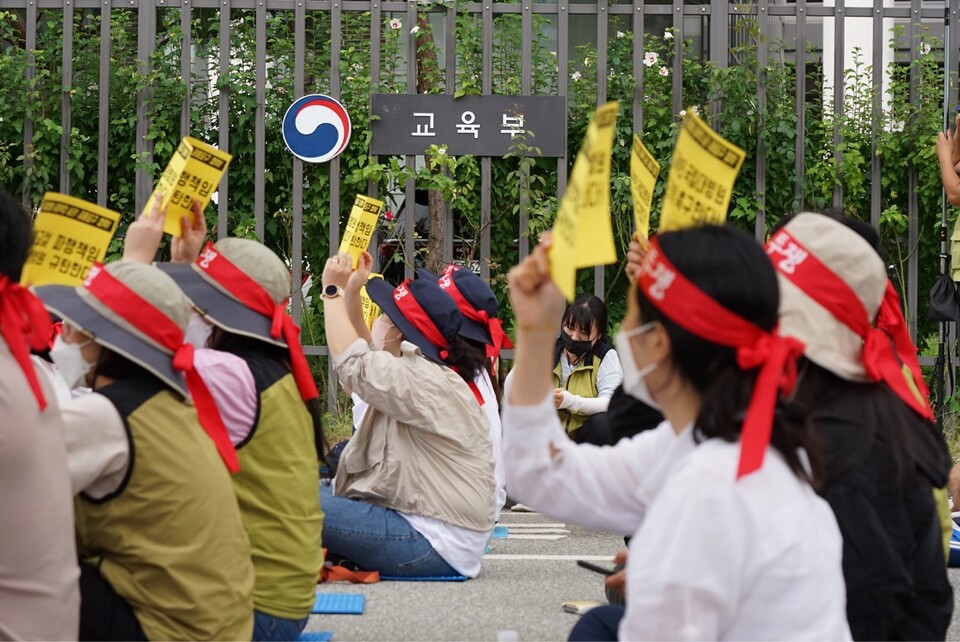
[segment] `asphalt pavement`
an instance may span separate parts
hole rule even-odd
[[[576,566],[576,559],[586,559],[602,566],[613,566],[608,561],[623,545],[622,538],[557,522],[543,515],[505,511],[500,524],[507,527],[507,539],[494,539],[477,578],[463,582],[383,582],[367,585],[353,585],[341,582],[318,585],[319,592],[340,593],[361,593],[366,596],[363,615],[312,615],[307,626],[307,631],[332,631],[334,642],[374,640],[565,640],[578,616],[563,612],[564,601],[583,600],[605,601],[601,576]],[[960,569],[948,571],[955,590],[955,615],[947,640],[960,641]]]

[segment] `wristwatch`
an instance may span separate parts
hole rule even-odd
[[[333,299],[344,295],[344,289],[334,284],[330,284],[323,287],[322,297],[326,299]]]

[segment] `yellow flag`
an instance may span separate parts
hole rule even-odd
[[[361,303],[364,319],[368,329],[372,329],[372,325],[374,321],[381,313],[381,309],[369,296],[366,289],[366,284],[360,290]],[[379,278],[383,279],[383,275],[378,273],[372,273],[368,279]]]
[[[162,194],[161,208],[167,208],[164,231],[174,236],[182,236],[181,217],[187,217],[192,224],[194,214],[190,206],[193,200],[199,201],[201,212],[207,206],[213,193],[217,188],[233,156],[195,138],[184,137],[157,183],[153,192],[142,213],[149,217],[156,195]]]
[[[363,195],[358,195],[355,199],[338,252],[348,252],[352,257],[354,270],[358,267],[360,256],[368,247],[379,220],[379,215],[383,205],[382,201]]]
[[[21,276],[21,283],[25,285],[80,285],[93,262],[103,262],[106,252],[116,230],[121,217],[120,213],[60,193],[46,192],[42,199],[39,212],[34,222],[34,239]]]
[[[550,250],[551,276],[568,301],[575,299],[576,268],[614,263],[617,259],[610,214],[610,169],[615,127],[619,110],[619,102],[610,102],[597,109],[588,127],[586,135],[575,161],[553,228],[553,243]]]
[[[660,165],[643,144],[638,135],[634,134],[631,155],[631,190],[633,199],[635,226],[637,231],[645,238],[649,237],[649,230],[650,212],[652,205],[653,193],[660,170]]]
[[[717,134],[691,110],[687,110],[673,154],[660,221],[660,231],[676,230],[703,224],[722,224],[726,219],[733,186],[745,157],[744,151]]]

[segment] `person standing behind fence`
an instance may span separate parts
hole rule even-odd
[[[910,384],[914,381],[904,376],[905,368],[920,373],[896,291],[887,279],[884,263],[869,242],[843,223],[818,214],[801,213],[772,233],[766,249],[779,274],[782,293],[780,312],[781,332],[806,343],[795,400],[810,409],[825,459],[820,491],[835,513],[844,541],[843,568],[846,582],[848,619],[854,639],[945,639],[955,602],[946,572],[940,526],[932,490],[945,484],[951,462],[927,401]]]
[[[487,421],[475,381],[485,367],[483,353],[468,347],[458,334],[464,320],[452,298],[431,279],[409,279],[396,288],[382,279],[368,279],[372,258],[365,252],[356,271],[348,254],[342,252],[328,260],[322,275],[326,334],[333,363],[340,381],[369,404],[359,427],[341,455],[333,493],[326,483],[319,488],[325,512],[324,540],[331,553],[350,559],[362,569],[392,576],[476,576],[493,529],[495,488],[494,461]],[[374,321],[373,334],[384,337],[384,350],[371,349],[360,305],[359,290],[365,283],[370,297],[385,313]]]
[[[0,639],[72,640],[78,635],[80,601],[70,482],[62,421],[54,389],[31,362],[30,350],[44,350],[51,332],[50,317],[35,296],[18,284],[32,240],[30,216],[11,198],[0,189],[0,445],[0,520]]]
[[[80,493],[76,503],[76,533],[81,562],[81,640],[249,639],[253,628],[253,572],[248,541],[233,493],[228,467],[235,466],[236,456],[212,399],[195,369],[193,347],[183,341],[191,306],[172,280],[152,266],[120,261],[106,266],[93,265],[81,287],[41,286],[36,291],[48,309],[64,320],[63,332],[56,340],[50,354],[70,386],[85,385],[94,390],[63,406],[70,472]],[[197,406],[186,402],[188,389]]]

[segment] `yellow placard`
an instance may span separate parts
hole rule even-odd
[[[617,259],[610,214],[610,169],[615,127],[619,110],[619,102],[610,102],[597,109],[588,127],[586,135],[574,163],[566,191],[561,202],[553,227],[553,242],[549,253],[552,278],[566,298],[571,302],[575,297],[576,268],[614,263]]]
[[[364,285],[360,291],[361,303],[364,319],[368,329],[372,329],[372,325],[374,321],[381,313],[380,307],[370,298]],[[369,278],[383,278],[382,274],[372,273]]]
[[[157,183],[153,192],[142,213],[149,217],[157,194],[162,194],[161,209],[166,208],[165,232],[178,237],[182,236],[181,219],[186,216],[192,224],[194,214],[191,208],[191,201],[198,200],[202,212],[206,208],[213,193],[217,188],[233,156],[193,137],[184,137]]]
[[[745,157],[745,152],[711,130],[707,124],[688,108],[673,153],[660,220],[660,231],[676,230],[704,224],[722,224],[726,219],[733,187]]]
[[[49,285],[78,285],[82,283],[91,265],[95,262],[102,262],[121,218],[121,213],[69,196],[48,191],[42,198],[39,212],[34,222],[34,239],[21,276],[21,284],[30,286]]]
[[[660,165],[643,144],[638,135],[634,134],[631,155],[630,169],[631,175],[631,190],[633,199],[635,226],[636,231],[645,238],[649,238],[649,226],[654,188],[660,171]]]
[[[354,269],[358,268],[360,256],[368,247],[374,232],[378,226],[380,212],[383,206],[383,201],[359,194],[355,199],[338,252],[348,252],[352,256]]]

